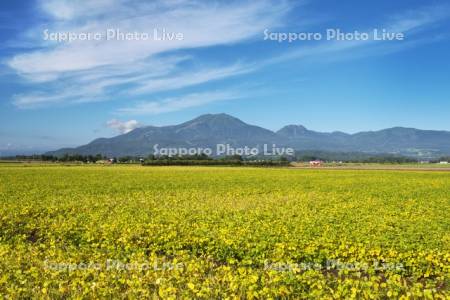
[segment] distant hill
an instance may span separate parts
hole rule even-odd
[[[300,125],[288,125],[275,132],[256,126],[250,125],[232,116],[225,114],[207,114],[178,125],[158,127],[150,126],[138,128],[128,133],[109,138],[99,138],[86,145],[74,148],[67,148],[49,152],[47,154],[56,155],[73,154],[94,155],[99,153],[108,156],[145,156],[153,152],[153,147],[156,143],[160,147],[215,148],[217,144],[228,144],[234,147],[261,147],[265,144],[275,144],[280,147],[291,147],[297,150],[314,150],[340,152],[359,152],[377,154],[385,153],[415,157],[432,158],[450,154],[450,132],[397,127],[383,130],[350,134],[339,132],[326,133],[309,130]]]

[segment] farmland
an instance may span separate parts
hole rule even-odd
[[[364,298],[443,299],[450,296],[450,172],[375,170],[318,170],[275,168],[102,166],[78,166],[6,164],[0,166],[0,295],[7,298],[206,298]]]

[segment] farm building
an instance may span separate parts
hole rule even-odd
[[[313,160],[315,161],[310,161],[310,166],[313,167],[318,167],[322,166],[323,162],[324,161],[318,160]]]

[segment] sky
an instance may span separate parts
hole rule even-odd
[[[27,1],[1,1],[0,9],[0,154],[37,152],[85,144],[98,137],[111,137],[145,125],[161,126],[182,123],[205,113],[228,113],[248,123],[275,130],[289,124],[301,124],[312,130],[354,132],[376,130],[397,126],[450,131],[450,4],[444,0],[418,1],[337,1],[333,0],[297,1],[215,1],[173,0],[157,1],[113,0],[71,1],[66,0],[31,0]],[[327,36],[339,30],[343,35]],[[381,37],[383,30],[389,34]]]

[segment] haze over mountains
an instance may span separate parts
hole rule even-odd
[[[362,132],[351,134],[340,132],[334,132],[328,133],[309,130],[300,125],[288,125],[275,132],[256,126],[250,125],[232,116],[225,114],[207,114],[178,125],[157,127],[149,126],[138,128],[128,133],[109,138],[100,138],[80,147],[72,148],[67,148],[49,152],[47,154],[58,155],[71,154],[94,155],[99,153],[110,157],[131,156],[146,156],[153,153],[153,145],[158,144],[160,148],[177,148],[181,147],[190,148],[215,148],[217,144],[228,144],[233,147],[261,147],[265,144],[270,145],[274,144],[278,147],[290,147],[296,150],[316,150],[338,152],[361,152],[375,154],[394,154],[415,157],[432,158],[450,154],[450,131],[421,130],[412,128],[395,127],[378,131]]]

